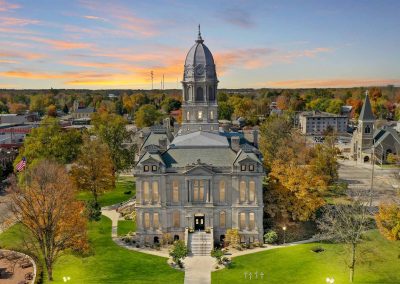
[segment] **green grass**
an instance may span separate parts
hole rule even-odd
[[[107,206],[115,204],[120,203],[129,199],[136,194],[136,190],[135,183],[133,177],[127,177],[119,177],[116,183],[116,187],[114,190],[108,191],[101,195],[98,199],[100,206]],[[90,192],[83,191],[79,192],[77,198],[80,200],[86,201],[93,198]],[[132,192],[128,194],[123,193],[130,191]]]
[[[50,282],[45,279],[45,283],[52,284],[64,283],[62,279],[65,275],[71,277],[70,284],[115,283],[183,283],[184,273],[169,267],[165,258],[154,256],[128,250],[118,246],[111,240],[111,221],[107,218],[103,216],[100,222],[94,222],[89,224],[88,233],[93,255],[86,257],[82,257],[67,253],[61,256],[57,261],[54,268],[54,281]],[[4,247],[18,248],[19,232],[17,224],[1,235],[0,236],[0,245]]]
[[[340,284],[349,283],[349,271],[347,265],[347,247],[337,244],[319,244],[313,243],[278,249],[247,255],[237,257],[233,259],[233,264],[231,269],[225,269],[212,273],[212,283],[266,283],[270,284],[279,283],[314,284],[325,283],[326,277],[334,277],[336,283]],[[359,246],[358,250],[361,256],[356,264],[354,283],[374,283],[378,284],[395,283],[400,283],[400,244],[383,239],[377,231],[373,231],[368,234],[369,239]],[[256,271],[265,273],[263,280],[254,280],[254,274]],[[311,252],[311,248],[316,246],[324,247],[325,251],[320,253]],[[244,275],[245,272],[252,272],[253,276],[253,280],[245,280]]]
[[[136,230],[136,224],[134,221],[130,220],[120,220],[118,221],[117,234],[119,236],[123,236],[130,232],[135,232]]]

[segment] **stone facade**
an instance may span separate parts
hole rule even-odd
[[[141,153],[134,171],[136,179],[136,199],[137,237],[141,243],[151,243],[160,241],[165,233],[176,239],[185,239],[189,229],[210,231],[216,243],[224,238],[227,229],[238,228],[242,242],[263,241],[263,207],[262,182],[264,174],[260,153],[254,145],[238,135],[227,134],[218,131],[216,89],[218,83],[212,54],[204,44],[200,34],[186,58],[183,85],[183,124],[177,135],[172,136],[169,127],[152,127],[149,133],[141,138]],[[193,91],[202,88],[202,95]],[[190,113],[186,120],[186,113]]]

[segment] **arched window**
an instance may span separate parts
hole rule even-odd
[[[369,125],[368,124],[365,128],[365,133],[367,134],[371,133],[371,129]]]
[[[144,228],[148,229],[149,227],[150,229],[150,214],[148,213],[144,213]]]
[[[250,214],[249,212],[249,229],[252,230],[255,228],[255,214],[251,212]]]
[[[185,101],[188,101],[189,100],[189,96],[190,86],[188,87],[187,85],[185,88],[185,94],[184,98],[185,96]]]
[[[196,91],[196,101],[204,101],[203,87],[202,89],[202,87],[198,87]]]
[[[222,212],[220,212],[219,218],[219,222],[220,228],[225,228],[226,224],[226,214],[223,210]]]
[[[254,202],[255,200],[255,183],[254,181],[250,181],[249,184],[249,200],[250,202]]]
[[[208,90],[209,90],[209,101],[215,101],[215,94],[213,88],[210,86]]]
[[[178,181],[174,180],[173,183],[173,187],[172,185],[173,189],[172,196],[172,201],[175,203],[179,202],[179,188]]]
[[[246,214],[243,212],[239,214],[239,226],[241,230],[244,230],[246,226]]]
[[[225,181],[223,180],[221,180],[219,184],[219,201],[221,202],[225,202]]]
[[[149,202],[150,196],[149,182],[145,181],[143,183],[143,201],[145,202]]]
[[[153,216],[153,226],[154,228],[158,228],[159,226],[159,215],[158,213],[154,213]]]
[[[190,113],[188,110],[186,113],[186,120],[189,121],[190,119]]]
[[[210,120],[214,120],[214,112],[212,111],[210,111]]]
[[[158,183],[157,181],[153,181],[152,186],[152,192],[153,198],[153,202],[158,202],[159,200],[159,194]]]
[[[240,202],[244,202],[246,198],[246,183],[245,181],[241,181],[240,184],[239,194],[239,198]]]

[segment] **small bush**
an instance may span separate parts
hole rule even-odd
[[[101,208],[99,204],[93,200],[89,200],[91,201],[86,202],[85,214],[87,217],[89,221],[99,221],[101,217]]]
[[[125,191],[124,194],[126,195],[130,195],[132,192],[130,189],[129,191]]]
[[[312,247],[311,250],[316,253],[319,253],[325,251],[325,249],[321,247],[317,246],[316,247]]]
[[[266,244],[271,244],[276,243],[278,239],[278,235],[275,231],[271,230],[267,232],[264,236],[264,240]]]

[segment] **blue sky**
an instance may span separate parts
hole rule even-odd
[[[399,48],[400,44],[400,1],[201,1],[102,1],[82,0],[32,1],[0,0],[0,88],[145,88],[151,88],[150,71],[154,71],[156,88],[165,73],[165,88],[175,88],[182,77],[184,58],[196,38],[198,24],[200,24],[205,43],[214,54],[221,87],[235,88],[246,87],[288,87],[346,87],[350,86],[400,84]]]

